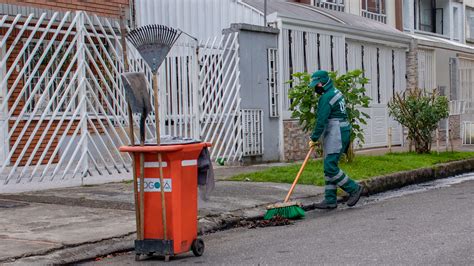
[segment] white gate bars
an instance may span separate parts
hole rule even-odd
[[[199,120],[201,136],[201,139],[213,143],[213,147],[211,150],[211,157],[217,159],[232,161],[240,160],[242,156],[242,116],[240,108],[241,99],[240,96],[239,70],[238,37],[238,33],[233,33],[220,37],[211,38],[200,43],[200,62],[201,68],[199,77],[200,79],[200,116]]]
[[[120,83],[119,74],[124,70],[118,51],[119,42],[117,29],[108,20],[104,26],[96,15],[90,16],[83,12],[68,12],[61,16],[55,12],[47,22],[44,14],[37,18],[32,15],[25,17],[19,15],[15,17],[3,16],[0,25],[2,36],[1,46],[6,48],[6,53],[2,55],[1,65],[7,69],[0,82],[4,98],[0,108],[3,112],[4,119],[0,127],[5,133],[6,142],[0,142],[0,149],[7,150],[6,158],[0,162],[0,177],[7,185],[13,178],[17,182],[49,179],[91,175],[94,170],[97,174],[127,172],[131,160],[128,155],[119,153],[117,147],[129,143],[125,129],[126,115],[124,92]]]
[[[39,17],[18,15],[14,16],[5,15],[0,18],[0,148],[0,180],[7,184],[14,180],[18,183],[108,174],[115,175],[129,172],[131,161],[129,155],[120,153],[117,147],[131,143],[127,134],[129,126],[126,101],[120,74],[125,70],[122,58],[121,35],[118,22],[104,19],[82,12],[67,12],[62,15],[55,13],[47,20],[45,13]],[[162,100],[160,106],[162,129],[164,135],[198,138],[215,144],[211,151],[213,159],[222,158],[232,161],[241,159],[243,147],[242,136],[242,121],[239,78],[238,34],[234,33],[218,38],[210,39],[199,44],[183,34],[159,70],[159,87]],[[145,72],[150,86],[152,78],[150,70],[132,47],[128,45],[130,71]],[[153,113],[148,117],[146,130],[149,141],[154,141],[155,123]],[[138,130],[138,117],[134,119]]]
[[[474,122],[472,122],[468,121],[470,122],[465,122],[463,123],[462,138],[462,144],[465,145],[474,145]]]
[[[27,17],[20,15],[13,17],[5,15],[0,19],[0,51],[3,51],[0,64],[5,72],[0,78],[2,100],[0,104],[0,132],[4,139],[0,140],[0,150],[6,151],[0,159],[0,179],[6,184],[13,180],[17,182],[49,179],[82,177],[98,174],[119,174],[129,172],[130,155],[120,153],[117,147],[129,144],[126,101],[120,75],[123,71],[119,27],[118,22],[102,19],[84,12],[68,12],[61,16],[55,12],[47,22],[44,14],[36,19],[32,14]],[[192,92],[197,80],[196,55],[183,55],[183,50],[197,50],[192,48],[179,46],[181,57],[171,55],[160,71],[160,87],[174,91],[160,90],[169,99],[162,106],[164,132],[186,137],[199,135],[196,129],[197,114],[190,109],[195,101]],[[131,70],[146,72],[151,81],[150,71],[128,46]],[[154,122],[150,118],[147,129],[149,138],[154,138]]]

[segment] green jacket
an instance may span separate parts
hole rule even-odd
[[[338,119],[342,121],[347,121],[347,115],[345,105],[345,100],[341,92],[334,87],[331,79],[324,88],[325,92],[321,95],[318,103],[317,118],[317,122],[311,136],[311,141],[318,141],[323,133],[328,123],[328,119]]]

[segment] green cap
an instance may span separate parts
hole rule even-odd
[[[318,83],[326,84],[329,80],[329,76],[327,71],[323,70],[317,70],[319,71],[314,72],[311,77],[311,81],[309,85],[310,88],[315,88]]]

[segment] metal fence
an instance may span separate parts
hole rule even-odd
[[[130,155],[120,153],[117,147],[129,144],[126,101],[120,75],[124,71],[120,28],[117,21],[107,20],[81,11],[38,15],[0,16],[0,152],[0,179],[4,183],[52,180],[101,175],[113,175],[129,172],[131,161]],[[160,106],[163,134],[199,138],[213,143],[212,158],[226,158],[230,161],[241,159],[242,151],[238,42],[237,33],[197,43],[187,36],[178,41],[159,70],[159,85],[162,102]],[[151,73],[136,51],[128,44],[130,71],[145,71],[150,85],[152,78]],[[148,142],[154,138],[155,116],[151,114],[147,121]]]

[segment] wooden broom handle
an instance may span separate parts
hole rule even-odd
[[[164,240],[167,240],[167,217],[166,206],[164,186],[165,185],[164,181],[162,161],[162,154],[158,153],[159,170],[160,184],[161,201],[162,209],[163,236]],[[155,112],[155,118],[156,132],[157,146],[161,146],[160,131],[159,108],[159,102],[158,81],[157,77],[158,73],[153,75],[153,85]]]
[[[307,154],[305,159],[290,189],[284,201],[284,203],[288,202],[291,195],[302,173],[310,157],[314,150],[314,147],[311,147]]]

